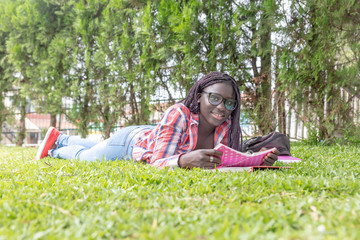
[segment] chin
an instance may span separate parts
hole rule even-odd
[[[225,120],[220,120],[212,118],[213,119],[209,119],[208,122],[212,125],[216,127],[221,126],[219,125],[223,124],[223,122],[227,121]]]

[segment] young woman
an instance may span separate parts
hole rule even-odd
[[[158,167],[178,167],[190,169],[194,167],[207,168],[213,168],[220,165],[222,152],[213,149],[217,144],[221,143],[241,152],[241,132],[239,120],[240,116],[240,93],[237,83],[231,76],[218,72],[211,72],[199,80],[193,85],[185,99],[169,108],[164,114],[158,126],[130,126],[119,131],[110,138],[99,143],[89,140],[63,134],[53,127],[49,129],[39,149],[35,158],[40,159],[47,156],[65,159],[77,159],[92,161],[98,159],[102,160],[129,159],[145,162]],[[264,165],[272,165],[277,159],[278,151],[267,155],[264,161]]]

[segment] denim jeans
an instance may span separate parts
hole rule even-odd
[[[55,143],[57,148],[49,151],[49,156],[56,158],[67,159],[77,159],[90,161],[101,160],[113,160],[132,159],[132,155],[133,147],[137,139],[136,135],[142,131],[146,129],[151,129],[155,126],[146,125],[141,126],[131,126],[121,129],[108,139],[100,142],[95,141],[88,139],[84,139],[77,136],[70,136],[62,134],[58,137]]]

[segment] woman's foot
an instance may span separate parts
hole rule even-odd
[[[55,142],[60,134],[60,133],[56,128],[52,127],[50,127],[47,132],[44,139],[41,143],[38,150],[36,155],[34,159],[37,160],[39,160],[47,156],[48,156],[48,151],[54,147]]]

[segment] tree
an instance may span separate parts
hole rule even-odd
[[[271,83],[275,80],[272,80],[272,67],[273,45],[271,36],[276,27],[277,20],[276,16],[278,11],[278,3],[271,0],[252,0],[247,4],[236,4],[238,13],[236,24],[242,37],[242,42],[240,54],[245,56],[243,70],[246,99],[245,106],[248,113],[258,128],[259,134],[264,134],[274,130],[277,126],[276,122],[275,113],[272,102],[272,88]]]
[[[352,56],[352,60],[344,64],[344,58],[342,52],[347,48],[349,41],[354,41],[354,38],[345,33],[349,29],[354,30],[357,23],[351,16],[357,13],[358,6],[352,1],[344,1],[340,2],[334,1],[325,2],[311,1],[304,3],[292,1],[292,14],[286,30],[286,35],[291,39],[283,52],[281,72],[281,79],[287,86],[287,90],[291,98],[289,102],[295,101],[299,103],[303,103],[303,112],[296,111],[312,131],[317,141],[331,138],[336,130],[346,128],[348,124],[353,125],[353,121],[349,115],[351,107],[348,100],[339,97],[342,86],[354,86],[349,78],[341,74],[338,70],[339,66],[348,66],[353,67],[357,57]]]
[[[6,16],[5,12],[6,12],[9,6],[7,5],[5,1],[1,1],[0,8],[0,26],[3,26],[0,29],[0,142],[2,138],[2,129],[5,123],[8,119],[11,114],[12,116],[11,109],[5,103],[6,97],[9,97],[9,92],[13,90],[13,86],[14,78],[11,71],[11,66],[8,61],[6,47],[6,42],[9,36],[9,29],[5,26],[9,26],[9,20]]]
[[[6,43],[6,49],[8,61],[16,72],[11,73],[18,75],[13,85],[20,89],[19,94],[14,99],[14,105],[16,105],[20,114],[18,133],[16,143],[19,147],[22,145],[26,136],[25,121],[26,107],[27,103],[26,98],[28,93],[26,92],[25,87],[29,82],[29,76],[31,72],[31,68],[34,64],[31,54],[34,46],[32,43],[34,39],[33,29],[25,27],[31,22],[31,18],[29,18],[29,14],[33,9],[23,1],[18,1],[14,2],[8,1],[5,6],[6,10],[4,17],[11,19],[6,27],[9,33],[9,36]]]
[[[52,0],[29,1],[34,10],[32,24],[36,32],[37,46],[32,56],[37,63],[33,71],[39,77],[32,79],[31,89],[27,90],[33,93],[30,97],[31,101],[38,107],[38,111],[50,113],[51,119],[50,125],[56,127],[57,121],[56,116],[63,113],[63,98],[68,85],[68,73],[72,64],[72,57],[68,55],[68,42],[72,37],[72,27],[74,15],[72,3],[54,1]]]

